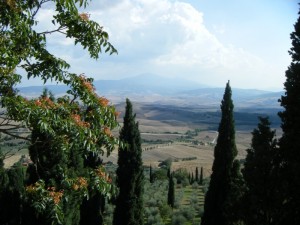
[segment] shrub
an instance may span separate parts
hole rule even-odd
[[[174,215],[173,213],[171,224],[174,225],[182,225],[186,223],[187,221],[187,220],[184,216],[179,213],[175,213]]]
[[[174,174],[174,178],[176,178],[177,182],[177,184],[182,184],[185,188],[185,186],[189,185],[189,177],[188,173],[186,169],[178,169],[180,170],[176,170]]]

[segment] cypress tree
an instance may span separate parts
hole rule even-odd
[[[175,198],[175,189],[173,177],[174,176],[170,175],[169,180],[168,193],[168,197],[167,202],[170,207],[174,208]]]
[[[219,133],[216,145],[214,151],[214,160],[212,168],[212,173],[208,191],[205,197],[204,212],[201,224],[204,225],[232,225],[231,216],[227,215],[229,205],[236,201],[234,193],[231,192],[235,184],[237,173],[238,164],[237,160],[234,164],[234,160],[237,155],[237,151],[235,141],[235,130],[233,112],[234,107],[231,96],[232,96],[231,88],[229,82],[226,85],[225,91],[221,105],[221,109],[222,115],[218,130]]]
[[[202,185],[203,183],[203,167],[201,167],[200,174],[199,184]]]
[[[132,105],[128,98],[126,100],[126,109],[123,126],[120,132],[120,139],[121,143],[118,152],[118,167],[116,173],[117,175],[116,182],[119,189],[119,194],[116,200],[116,205],[114,213],[113,222],[114,225],[143,225],[143,186],[144,180],[142,160],[141,155],[142,153],[140,133],[138,127],[138,123],[135,122],[135,116],[132,111]]]
[[[0,171],[0,186],[1,184],[0,191],[0,224],[18,225],[22,224],[23,199],[25,194],[24,181],[25,175],[24,170],[20,163],[16,163],[14,166],[9,169],[4,170]]]
[[[198,182],[199,180],[199,174],[198,167],[196,167],[195,176],[195,181]]]
[[[154,183],[154,178],[151,164],[150,166],[150,170],[149,175],[150,179],[150,183]]]
[[[279,101],[284,109],[279,115],[282,121],[281,127],[283,132],[283,134],[279,142],[280,149],[282,160],[282,181],[281,179],[282,193],[286,194],[283,198],[284,204],[283,214],[281,216],[282,224],[287,224],[291,225],[295,224],[299,224],[300,218],[300,144],[300,100],[300,40],[300,15],[294,26],[295,31],[291,33],[292,46],[289,53],[291,55],[292,61],[285,74],[286,76],[286,80],[284,84],[285,94]]]
[[[4,168],[3,158],[4,158],[1,153],[1,148],[0,151],[0,224],[3,224],[7,223],[7,217],[8,211],[6,206],[7,202],[7,192],[9,181],[9,179],[6,171]]]
[[[193,182],[195,181],[193,172],[192,171],[191,183],[195,183]]]
[[[276,160],[277,156],[277,141],[275,138],[275,131],[270,129],[270,123],[267,117],[264,118],[260,117],[259,120],[258,128],[254,129],[252,133],[253,134],[251,148],[247,150],[247,154],[244,166],[243,174],[247,188],[244,202],[245,208],[246,224],[261,224],[268,225],[275,224],[279,221],[275,219],[276,210],[278,206],[275,201],[278,194],[276,191],[278,186],[277,171],[277,164]]]
[[[169,166],[167,169],[167,177],[170,178],[171,174],[171,170]]]

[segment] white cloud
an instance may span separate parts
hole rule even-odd
[[[72,49],[73,39],[66,39],[60,35],[53,35],[49,41],[49,46],[54,53],[67,59],[73,70],[95,75],[97,80],[103,77],[115,76],[119,77],[149,72],[172,76],[184,76],[205,83],[213,85],[223,85],[228,79],[235,80],[238,85],[243,86],[257,85],[257,78],[262,85],[270,72],[279,73],[277,68],[268,65],[260,58],[235,45],[225,46],[212,32],[224,32],[224,27],[213,27],[211,32],[206,25],[203,13],[195,9],[192,5],[179,0],[175,1],[169,0],[103,0],[101,1],[91,1],[89,7],[85,10],[91,15],[91,19],[100,23],[109,34],[111,43],[118,49],[119,54],[115,56],[102,55],[99,62],[88,58],[87,52],[79,50],[79,46]],[[39,16],[40,24],[38,29],[48,29],[53,28],[49,19],[55,13],[50,9],[46,9]]]
[[[214,70],[218,71],[223,70],[235,72],[240,69],[245,70],[250,70],[255,66],[262,65],[263,61],[257,57],[246,52],[242,49],[232,46],[224,46],[206,27],[204,23],[203,14],[189,4],[180,1],[158,0],[124,0],[119,2],[108,10],[95,9],[91,13],[93,19],[103,24],[110,31],[112,43],[113,41],[119,50],[119,58],[137,62],[143,61],[147,66],[168,67],[174,67],[179,66],[188,70],[186,71],[193,71],[194,67],[198,67],[202,70]]]

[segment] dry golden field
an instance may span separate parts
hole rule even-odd
[[[180,168],[184,168],[191,172],[195,171],[196,166],[197,168],[203,167],[205,176],[209,176],[211,173],[211,169],[214,157],[213,156],[215,141],[217,137],[217,132],[214,130],[205,130],[201,131],[190,141],[182,142],[184,141],[179,141],[180,137],[186,137],[185,133],[189,130],[194,130],[196,126],[193,124],[173,121],[172,125],[169,120],[168,122],[143,119],[138,119],[142,139],[150,142],[143,143],[142,147],[143,151],[142,155],[143,161],[145,166],[150,166],[157,167],[160,162],[169,158],[173,161],[172,166],[172,170],[176,170]],[[246,149],[250,147],[251,139],[251,131],[236,131],[236,143],[238,151],[238,159],[244,159],[246,155]],[[115,150],[109,157],[104,159],[104,161],[110,161],[117,164],[117,150]],[[160,144],[150,143],[156,140],[160,140],[165,143]],[[191,142],[196,140],[202,143],[201,145]],[[191,160],[183,160],[188,158],[195,158]]]
[[[172,169],[185,168],[189,171],[195,171],[196,167],[203,167],[205,176],[208,176],[211,172],[211,168],[213,160],[213,155],[214,147],[218,133],[216,132],[220,118],[213,110],[207,111],[204,109],[177,108],[173,106],[151,106],[138,103],[134,103],[133,108],[137,115],[136,119],[139,123],[139,128],[143,142],[142,146],[143,150],[142,156],[145,166],[157,166],[160,162],[169,158],[173,159]],[[258,121],[255,113],[251,118],[248,113],[243,117],[239,116],[238,121],[238,126],[236,126],[236,143],[238,151],[238,159],[244,159],[246,155],[246,149],[250,147],[252,137],[251,132],[256,126]],[[20,159],[21,153],[19,153],[5,161],[5,166],[8,167]],[[111,161],[117,164],[117,149],[115,149],[108,158],[104,156],[104,162]],[[197,134],[190,139],[187,139],[186,131],[195,131],[195,129],[200,130]],[[121,128],[124,114],[124,104],[119,106],[119,110],[123,111],[119,120]],[[118,134],[118,129],[113,133]],[[21,154],[26,154],[23,150]],[[190,160],[183,160],[188,158]]]

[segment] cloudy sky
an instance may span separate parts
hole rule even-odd
[[[109,33],[111,43],[118,49],[118,55],[109,56],[104,54],[96,61],[89,58],[87,52],[73,46],[72,40],[52,35],[48,40],[48,47],[51,52],[67,60],[72,66],[71,70],[79,74],[84,73],[97,79],[119,79],[146,73],[156,74],[167,77],[182,78],[208,85],[224,87],[226,82],[230,79],[232,87],[277,90],[282,89],[285,78],[285,72],[291,60],[288,51],[291,47],[290,34],[298,16],[298,6],[296,0],[175,0],[93,0],[87,9],[82,11],[91,14],[90,19],[94,20],[103,25],[105,30]],[[54,12],[50,9],[45,9],[39,14],[40,28],[50,26],[49,18]],[[24,81],[23,85],[37,84],[36,81]]]

